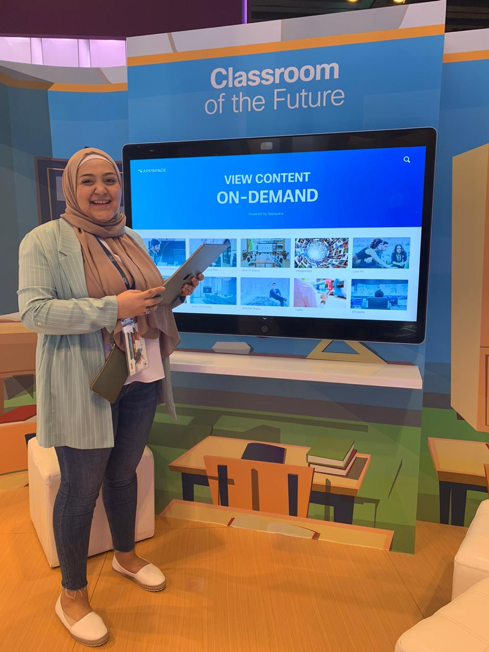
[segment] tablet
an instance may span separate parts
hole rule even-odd
[[[165,305],[173,303],[181,293],[182,286],[186,283],[190,283],[192,277],[197,278],[199,274],[204,273],[207,268],[230,246],[228,242],[220,244],[202,244],[183,264],[174,274],[163,282],[166,291],[162,294],[162,298],[160,303]]]

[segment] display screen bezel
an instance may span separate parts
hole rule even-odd
[[[426,152],[422,220],[417,317],[416,321],[389,321],[330,318],[280,317],[242,315],[198,314],[175,312],[178,329],[182,332],[320,339],[419,344],[425,340],[429,263],[436,147],[436,130],[428,127],[424,128],[326,134],[318,134],[231,139],[129,144],[123,147],[124,202],[128,226],[132,227],[131,178],[130,160],[247,155],[263,155],[285,153],[390,148],[426,147]]]

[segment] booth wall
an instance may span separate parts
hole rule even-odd
[[[427,444],[428,437],[487,441],[450,408],[451,157],[489,141],[489,60],[449,62],[442,67],[444,2],[431,3],[340,15],[176,34],[169,36],[145,37],[129,40],[129,89],[125,85],[125,71],[86,71],[38,67],[23,67],[20,82],[18,66],[13,66],[0,88],[0,177],[4,216],[0,243],[5,281],[0,292],[0,314],[16,311],[17,249],[22,236],[40,222],[39,187],[36,183],[36,159],[66,160],[76,150],[90,144],[106,150],[118,161],[125,142],[190,139],[425,126],[439,126],[439,136],[427,342],[422,346],[373,345],[369,348],[383,360],[417,365],[424,376],[425,391],[349,387],[329,384],[177,374],[173,378],[180,419],[175,423],[159,409],[150,440],[156,463],[157,511],[168,509],[182,498],[182,473],[168,467],[209,436],[306,447],[332,434],[354,440],[360,453],[370,456],[370,465],[354,501],[353,526],[394,532],[392,550],[413,552],[416,519],[439,521],[438,483]],[[220,95],[209,83],[209,72],[217,66],[245,69],[274,67],[338,60],[341,72],[336,86],[344,91],[346,100],[342,106],[310,110],[272,110],[270,91],[258,91],[268,104],[264,112],[205,114],[205,102]],[[307,356],[319,341],[246,338],[257,353]],[[209,350],[217,340],[242,341],[240,337],[183,334],[183,348]],[[311,521],[333,521],[336,506],[311,503],[308,515]],[[36,399],[10,384],[7,389],[6,408]],[[195,487],[195,507],[213,502],[208,487]],[[470,522],[482,494],[468,492],[466,523]],[[369,39],[372,30],[384,32],[385,39]],[[218,46],[224,49],[206,57],[206,49]],[[105,89],[94,88],[94,72]],[[145,56],[159,62],[142,65]],[[473,31],[465,37],[470,43],[475,37]],[[366,43],[357,43],[361,32]]]
[[[130,142],[146,142],[373,129],[434,126],[438,125],[443,45],[444,2],[371,11],[177,34],[172,44],[167,35],[141,37],[128,40],[129,134]],[[261,441],[288,445],[311,446],[316,440],[333,436],[355,441],[355,447],[371,461],[355,499],[352,522],[353,526],[394,531],[392,550],[412,552],[414,548],[421,424],[422,391],[364,388],[326,384],[175,373],[173,379],[180,417],[174,425],[162,411],[157,416],[150,441],[157,465],[157,508],[170,515],[177,515],[182,494],[182,456],[201,447],[205,437]],[[209,79],[216,68],[233,71],[309,65],[337,62],[340,71],[336,80],[308,83],[307,91],[340,89],[346,97],[342,105],[292,109],[274,103],[274,87],[213,89]],[[307,356],[319,342],[184,334],[183,348],[209,350],[217,341],[245,339],[259,353]],[[415,364],[424,372],[425,346],[369,345],[369,349],[387,361]],[[208,487],[195,487],[194,518],[199,519],[200,505],[213,501]],[[333,520],[336,510],[310,503],[308,514],[311,519]],[[241,92],[252,100],[259,95],[258,109],[248,108],[248,100],[232,100],[232,94]],[[285,85],[292,95],[306,85],[300,81]],[[219,440],[212,443],[212,454],[219,455]]]
[[[2,217],[2,269],[4,280],[0,293],[0,314],[17,312],[18,248],[23,236],[43,221],[60,216],[53,204],[51,214],[43,216],[43,202],[40,196],[41,186],[56,182],[55,175],[62,173],[57,159],[66,160],[77,150],[86,146],[96,146],[107,151],[118,161],[121,157],[121,148],[128,141],[126,68],[100,69],[61,68],[0,62],[1,167]],[[41,179],[38,158],[46,161]],[[52,197],[46,197],[46,202],[56,198],[56,186]]]
[[[0,83],[2,144],[1,182],[2,202],[2,273],[3,279],[0,297],[0,313],[7,313],[17,311],[17,288],[18,246],[23,236],[38,224],[37,189],[35,174],[34,156],[51,156],[50,125],[46,91],[10,87]]]
[[[80,90],[79,92],[49,92],[49,112],[51,125],[53,157],[67,159],[77,150],[87,146],[99,148],[107,152],[117,161],[121,160],[121,147],[128,142],[128,124],[127,91],[119,91],[99,93]]]
[[[11,118],[12,148],[13,161],[15,176],[15,194],[16,198],[18,235],[20,239],[38,224],[38,213],[37,190],[34,161],[35,157],[44,156],[48,157],[52,155],[51,129],[47,92],[38,90],[17,88],[9,88],[9,98]]]
[[[16,275],[11,272],[17,268],[18,262],[17,248],[18,244],[17,210],[15,193],[12,137],[10,119],[9,93],[8,88],[0,84],[0,187],[2,194],[2,236],[0,240],[0,254],[2,262],[2,272],[3,280],[0,293],[1,298],[0,307],[1,312],[13,312],[16,308]],[[16,245],[12,248],[12,242]]]

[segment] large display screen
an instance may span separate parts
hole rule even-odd
[[[388,341],[420,342],[424,336],[427,265],[431,208],[435,132],[426,130],[286,137],[279,138],[126,146],[124,153],[126,204],[132,226],[144,240],[147,250],[165,279],[203,242],[228,243],[228,248],[209,269],[195,293],[177,310],[179,327],[183,330]]]

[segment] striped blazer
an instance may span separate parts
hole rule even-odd
[[[37,438],[42,447],[63,446],[85,449],[113,447],[114,439],[110,403],[90,390],[90,385],[105,362],[105,357],[101,329],[113,330],[117,321],[118,303],[115,295],[100,299],[88,298],[81,247],[72,226],[62,218],[38,227],[25,236],[20,246],[19,259],[19,306],[22,322],[28,329],[38,333],[36,356]],[[160,382],[159,403],[165,403],[170,414],[176,418],[171,386],[169,358],[163,360],[165,378]],[[144,249],[144,243],[134,231],[126,227],[126,232]]]

